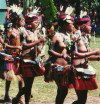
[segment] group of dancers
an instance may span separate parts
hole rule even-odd
[[[57,93],[55,101],[55,104],[63,104],[64,100],[68,93],[68,89],[70,88],[74,88],[77,96],[77,101],[75,101],[71,104],[86,104],[88,90],[94,90],[98,88],[98,86],[96,80],[96,73],[92,66],[88,65],[88,61],[100,61],[100,50],[92,50],[90,47],[91,30],[90,21],[89,17],[79,18],[76,19],[62,12],[58,13],[58,19],[55,21],[51,23],[46,22],[42,14],[41,14],[37,12],[33,12],[30,7],[24,15],[24,17],[21,13],[21,15],[9,7],[7,10],[6,23],[4,24],[5,30],[0,29],[0,35],[1,33],[0,42],[1,47],[0,56],[0,77],[6,80],[5,95],[4,100],[8,102],[10,101],[14,104],[22,103],[21,100],[21,96],[25,94],[25,104],[29,104],[30,102],[32,85],[34,81],[34,78],[38,76],[44,76],[44,81],[48,83],[49,82],[54,81],[57,86]],[[11,81],[16,77],[18,77],[19,81],[19,90],[16,96],[11,100],[9,96],[9,90]],[[47,51],[48,55],[48,57],[44,56],[46,51]],[[47,48],[48,45],[48,50]]]

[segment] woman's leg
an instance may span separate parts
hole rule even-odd
[[[76,90],[76,92],[78,99],[77,101],[73,102],[73,104],[86,104],[87,98],[88,90]]]
[[[11,81],[6,80],[5,87],[5,95],[4,100],[8,102],[12,101],[11,100],[9,96],[9,92]]]
[[[22,80],[18,82],[18,85],[19,91],[23,88],[24,82],[23,80]]]
[[[29,76],[28,78],[24,78],[24,81],[25,87],[24,87],[21,89],[19,91],[15,98],[12,100],[12,104],[17,104],[18,103],[21,96],[25,94],[25,102],[27,102],[28,103],[30,99],[31,91],[32,86],[34,79],[34,77],[30,78]]]
[[[29,77],[31,78],[26,78],[24,79],[25,87],[25,104],[28,104],[30,100],[31,92],[32,86],[34,79],[34,77]]]
[[[24,87],[20,90],[19,91],[15,98],[12,99],[12,104],[18,104],[19,100],[20,100],[21,96],[25,94],[25,87]]]
[[[65,87],[58,86],[56,99],[56,103],[54,104],[63,104],[65,98],[68,93],[68,89],[69,88]]]
[[[20,81],[18,81],[18,85],[19,91],[23,88],[24,84],[24,81],[22,80]],[[22,104],[23,104],[23,100],[22,97],[20,97],[19,102]]]

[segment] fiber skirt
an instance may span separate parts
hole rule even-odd
[[[85,80],[87,79],[78,79],[76,76],[75,81],[74,85],[73,83],[75,89],[78,90],[94,90],[98,88],[98,86],[96,80],[94,76],[90,77],[92,78]]]
[[[54,66],[50,66],[50,67],[46,69],[44,77],[45,77],[45,82],[48,82],[55,81],[58,86],[72,88],[72,86],[73,88],[72,83],[70,83],[70,79],[71,81],[70,76],[70,66],[69,65],[65,67],[66,66],[61,66],[57,65],[59,66],[55,65]]]
[[[2,60],[0,60],[0,78],[2,78],[8,80],[13,80],[18,71],[18,69],[19,63],[15,62],[9,62]]]
[[[23,77],[31,77],[42,76],[43,75],[45,70],[43,66],[38,67],[38,66],[30,64],[27,64],[23,62],[22,64],[21,62],[20,69],[20,75],[21,73]]]
[[[75,69],[78,70],[74,73],[74,77],[73,80],[74,78],[73,84],[75,89],[78,90],[94,90],[98,88],[97,82],[96,79],[96,74],[94,69],[93,71],[93,68],[89,66],[88,68],[79,68]]]

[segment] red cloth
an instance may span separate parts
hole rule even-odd
[[[21,67],[21,73],[23,77],[30,77],[39,76],[43,75],[45,70],[44,71],[44,67],[42,67],[38,68],[38,69],[34,67],[34,69],[31,65],[27,64],[22,64]]]
[[[31,17],[27,16],[25,16],[25,21],[28,25],[29,24],[34,21],[38,20],[38,17],[36,16]]]
[[[75,82],[74,86],[76,90],[94,90],[98,88],[98,86],[95,78],[93,78],[86,80],[75,78]]]
[[[91,75],[90,79],[83,79],[82,76],[79,80],[78,77],[74,77],[73,81],[74,79],[74,81],[70,83],[67,81],[66,82],[66,78],[63,78],[61,82],[61,86],[65,86],[69,88],[75,88],[77,90],[94,90],[98,88],[98,86],[96,80],[96,75],[92,76]]]
[[[91,19],[88,17],[80,19],[83,21],[89,21],[85,24],[87,25],[91,25]]]

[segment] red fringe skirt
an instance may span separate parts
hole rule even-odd
[[[20,66],[20,75],[21,73],[23,77],[31,77],[42,76],[43,75],[45,70],[43,66],[42,66],[38,68],[36,66],[32,66],[31,64],[22,63]]]
[[[80,78],[80,79],[77,77],[74,78],[75,83],[73,84],[75,89],[78,90],[94,90],[98,88],[98,86],[96,80],[96,76],[94,76],[96,75],[92,76],[88,79],[86,79]]]

